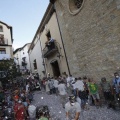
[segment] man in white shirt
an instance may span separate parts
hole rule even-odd
[[[77,82],[75,84],[76,91],[77,97],[79,97],[81,100],[81,105],[83,109],[86,107],[87,97],[86,91],[84,89],[85,87],[83,81],[82,82],[81,78],[78,78]]]
[[[68,76],[68,74],[66,79],[67,85],[67,91],[70,96],[72,93],[72,88],[71,85],[72,87],[72,83],[75,79],[76,78],[72,77],[72,75]]]
[[[56,77],[54,80],[54,86],[56,95],[58,95],[58,81]]]
[[[66,99],[67,92],[66,91],[66,87],[63,81],[62,80],[58,86],[58,89],[61,100],[61,102],[64,109],[65,105],[64,107]]]
[[[28,108],[28,112],[30,120],[36,120],[36,107],[33,105],[29,105]]]
[[[74,95],[70,95],[72,96],[69,96],[69,103],[68,101],[65,105],[66,116],[66,120],[79,120],[80,113],[81,111],[81,107],[79,103],[77,102],[76,101],[76,97]]]
[[[84,84],[82,80],[80,79],[82,78],[78,78],[75,84],[75,88],[79,90],[80,91],[84,91]]]
[[[29,83],[29,81],[26,86],[26,93],[30,92],[29,91],[29,86],[30,88]]]
[[[73,77],[71,76],[73,75],[68,76],[68,74],[66,79],[67,83],[67,87],[69,87],[71,83],[72,82],[76,79]]]
[[[54,82],[53,77],[49,79],[48,83],[50,90],[50,94],[53,94],[54,92]]]
[[[72,81],[72,95],[73,93],[76,97],[76,88],[75,84],[77,80],[77,79],[76,77],[74,81]]]

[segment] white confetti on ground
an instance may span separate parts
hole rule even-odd
[[[47,105],[49,107],[51,116],[52,118],[52,120],[65,120],[65,109],[61,107],[63,106],[61,105],[59,96],[53,95],[48,95],[44,92],[36,91],[34,95],[34,99],[33,104],[37,106],[42,105]],[[120,111],[115,111],[112,109],[107,109],[107,107],[105,106],[98,109],[94,106],[90,106],[90,109],[85,111],[86,110],[82,110],[81,114],[80,115],[80,120],[120,120]],[[42,99],[43,98],[45,99]]]

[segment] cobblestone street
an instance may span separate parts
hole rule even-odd
[[[61,103],[60,105],[60,100],[59,96],[52,95],[48,95],[44,92],[38,91],[36,91],[34,95],[34,99],[33,103],[35,106],[44,105],[48,105],[50,110],[50,115],[51,113],[52,120],[65,120],[65,110],[63,109]],[[83,109],[80,116],[80,120],[120,120],[120,111],[115,111],[112,109],[106,109],[108,108],[104,106],[98,109],[94,106],[90,106],[90,109],[86,111],[84,110]]]

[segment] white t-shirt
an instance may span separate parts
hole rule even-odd
[[[72,77],[67,77],[66,80],[67,82],[71,82],[76,78]]]
[[[36,107],[33,105],[29,105],[28,109],[29,117],[32,118],[36,118]]]
[[[58,86],[58,90],[60,95],[66,95],[67,93],[66,92],[66,88],[65,84],[59,84]]]
[[[76,89],[75,82],[73,85],[72,83],[73,89]]]
[[[80,90],[83,91],[84,89],[84,84],[81,80],[77,80],[77,82],[75,84],[75,90],[77,87],[79,91]]]
[[[57,88],[58,86],[58,81],[56,80],[54,80],[54,87]]]
[[[27,93],[29,89],[29,85],[27,83],[26,87],[26,91]]]
[[[69,120],[70,120],[74,119],[76,112],[81,112],[81,107],[79,103],[77,102],[74,103],[76,104],[72,106],[70,103],[71,102],[67,102],[65,105],[65,111],[68,112],[69,112]]]
[[[67,87],[70,87],[71,82],[75,79],[72,77],[67,77],[66,79],[67,83]]]

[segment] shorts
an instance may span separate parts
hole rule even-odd
[[[108,101],[110,101],[112,96],[111,93],[112,92],[104,92],[104,96],[106,101],[110,100]]]
[[[92,96],[94,100],[98,99],[99,101],[100,98],[98,93],[94,94],[92,94]]]

